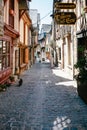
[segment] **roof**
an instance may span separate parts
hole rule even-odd
[[[43,33],[50,33],[52,28],[52,25],[50,24],[42,24],[41,31]]]
[[[43,34],[39,34],[38,39],[39,41],[44,40],[46,36],[45,33],[41,33]]]

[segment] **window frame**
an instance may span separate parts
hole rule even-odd
[[[13,29],[14,27],[14,4],[15,0],[9,0],[9,27],[10,25]]]
[[[0,71],[1,71],[9,67],[10,67],[10,41],[0,40],[1,49],[0,50]]]

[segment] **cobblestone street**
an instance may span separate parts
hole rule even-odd
[[[52,72],[57,71],[55,70],[50,69],[50,64],[48,63],[37,63],[31,67],[28,71],[24,72],[22,76],[23,80],[23,84],[21,87],[17,87],[17,85],[15,84],[8,88],[7,91],[3,92],[0,93],[0,130],[87,130],[87,106],[78,96],[76,89],[73,85],[71,80],[70,79],[59,76]]]

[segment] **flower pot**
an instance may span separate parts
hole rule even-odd
[[[79,81],[77,83],[77,91],[79,96],[83,99],[86,104],[87,104],[87,81],[82,83]]]

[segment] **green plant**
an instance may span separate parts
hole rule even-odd
[[[81,82],[82,83],[87,82],[87,51],[86,53],[87,49],[86,51],[85,48],[81,46],[79,46],[78,50],[80,54],[80,58],[79,56],[77,63],[73,66],[77,69],[78,72],[74,77],[76,80]]]
[[[1,84],[0,87],[0,91],[5,91],[7,87],[6,84]]]

